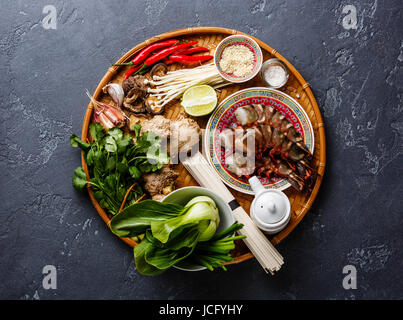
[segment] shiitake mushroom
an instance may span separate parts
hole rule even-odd
[[[156,75],[157,76],[163,76],[167,73],[168,69],[167,65],[164,63],[158,63],[154,65],[151,70],[150,73],[151,78],[152,78]]]
[[[140,98],[143,98],[146,94],[146,93],[143,89],[136,87],[134,87],[128,92],[125,98],[126,102],[130,104],[134,103],[134,102]]]
[[[127,109],[134,113],[142,113],[146,111],[153,115],[158,115],[164,113],[164,107],[156,106],[157,99],[154,97],[147,96],[147,87],[144,82],[146,78],[140,75],[130,76],[128,79],[124,80],[122,85],[125,93],[125,97],[123,102],[123,106]],[[158,63],[154,65],[150,72],[150,76],[152,77],[156,75],[161,76],[165,75],[168,70],[166,63]]]
[[[146,92],[140,88],[134,87],[128,92],[123,101],[123,107],[135,113],[140,113],[145,112],[146,108],[145,104],[143,100],[143,99],[146,94]]]
[[[131,76],[122,82],[122,87],[124,91],[125,94],[127,94],[130,90],[134,88],[138,88],[143,90],[146,91],[147,89],[147,87],[144,82],[148,79],[145,76],[141,75],[134,75],[136,76]]]
[[[138,100],[140,101],[136,101],[135,104],[130,104],[124,101],[123,104],[124,107],[128,110],[132,112],[137,114],[138,113],[143,113],[146,111],[146,107],[144,101],[142,100]]]
[[[163,113],[164,111],[164,107],[157,106],[153,106],[156,101],[156,98],[154,97],[149,96],[144,99],[146,110],[150,113],[154,115],[158,115]]]

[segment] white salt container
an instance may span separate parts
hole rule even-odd
[[[249,182],[252,188],[255,193],[255,197],[251,205],[250,214],[252,219],[255,223],[264,233],[271,234],[277,233],[286,227],[290,219],[291,206],[288,197],[282,191],[274,189],[266,189],[261,183],[258,178],[255,176],[249,179]]]
[[[273,59],[266,60],[263,64],[260,70],[260,74],[263,81],[268,88],[278,89],[282,87],[287,83],[289,76],[289,72],[287,66],[280,60],[276,58],[271,58]]]

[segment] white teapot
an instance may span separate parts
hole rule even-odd
[[[288,197],[282,191],[274,189],[266,189],[261,183],[257,177],[254,176],[248,180],[255,195],[255,197],[251,205],[250,214],[252,219],[255,223],[264,233],[271,234],[277,233],[283,229],[288,223],[290,219],[291,206]]]

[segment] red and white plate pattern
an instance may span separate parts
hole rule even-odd
[[[209,162],[213,167],[224,183],[234,189],[247,194],[254,194],[246,178],[240,178],[227,170],[225,166],[225,154],[219,141],[219,135],[225,129],[230,128],[235,126],[237,122],[234,112],[239,107],[251,104],[259,104],[268,105],[273,107],[284,115],[293,125],[302,136],[305,144],[309,150],[313,153],[314,145],[314,137],[312,125],[306,113],[300,104],[291,97],[280,91],[263,87],[257,87],[241,90],[235,93],[223,100],[210,117],[205,133],[205,153]],[[283,190],[290,186],[289,182],[283,178],[276,178],[258,177],[265,187]]]

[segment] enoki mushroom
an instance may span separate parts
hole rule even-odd
[[[154,101],[152,105],[153,108],[159,108],[163,107],[171,101],[184,93],[189,88],[196,85],[206,84],[211,86],[216,89],[232,84],[220,76],[213,62],[202,66],[189,69],[183,69],[169,72],[163,76],[154,76],[152,80],[145,80],[145,84],[149,84],[154,87],[147,90],[150,94],[150,96]]]

